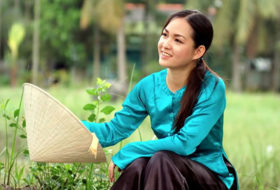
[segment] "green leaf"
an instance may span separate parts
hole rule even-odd
[[[13,127],[17,127],[17,124],[16,123],[12,123],[8,126]]]
[[[26,126],[26,122],[25,118],[22,122],[22,127],[25,128]]]
[[[97,85],[102,85],[103,84],[103,80],[98,77],[97,80]]]
[[[110,101],[111,99],[111,95],[109,94],[105,94],[101,96],[102,101],[106,102],[104,101]]]
[[[114,110],[116,109],[112,106],[107,106],[105,107],[100,111],[107,115],[109,114]]]
[[[96,107],[98,105],[98,101],[96,100],[94,100],[93,103]]]
[[[27,138],[26,135],[22,134],[22,135],[19,136],[24,139]]]
[[[1,107],[0,108],[3,110],[5,110],[9,101],[11,100],[9,99],[8,99],[4,102],[1,101]]]
[[[107,88],[107,89],[111,87],[111,84],[107,82],[105,84],[105,88]]]
[[[97,90],[93,88],[92,89],[88,89],[86,90],[89,95],[91,95],[96,96],[97,92]]]
[[[3,168],[4,170],[4,165],[1,161],[0,163],[0,172]]]
[[[105,118],[101,118],[100,120],[99,118],[99,123],[101,123],[105,122]]]
[[[27,156],[29,155],[29,152],[26,148],[23,153],[26,157]]]
[[[96,116],[94,113],[92,114],[88,117],[88,120],[92,122],[95,120]]]
[[[6,114],[2,114],[4,115],[2,116],[8,120],[12,119]]]
[[[18,179],[21,179],[22,178],[25,167],[24,165],[20,170],[19,174],[18,175]]]
[[[19,109],[18,109],[14,111],[14,118],[18,117],[19,115]]]
[[[93,104],[87,104],[82,108],[85,110],[93,110],[97,107]]]
[[[102,87],[98,87],[96,90],[98,94],[99,93],[100,94],[101,93],[103,88]]]
[[[8,104],[10,100],[11,99],[7,99],[7,100],[4,106],[4,109],[6,109]]]
[[[66,170],[70,170],[71,169],[70,164],[65,164],[64,166]]]

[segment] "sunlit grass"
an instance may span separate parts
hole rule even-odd
[[[280,96],[275,94],[270,93],[262,94],[261,93],[247,94],[249,93],[241,94],[228,93],[228,103],[225,115],[224,140],[224,146],[229,156],[239,173],[239,179],[242,189],[275,189],[280,188],[280,180],[279,176],[280,168],[279,129],[280,115]]]
[[[279,146],[280,138],[279,134],[280,112],[280,95],[271,93],[250,93],[238,94],[227,91],[227,106],[224,121],[224,147],[230,160],[238,171],[240,185],[241,189],[280,189],[280,150]],[[82,119],[87,119],[87,114],[82,108],[85,104],[89,102],[90,98],[85,91],[87,87],[75,88],[66,88],[54,87],[47,90],[51,94],[69,108],[75,114]],[[21,90],[20,88],[13,89],[0,87],[0,101],[9,98],[11,99],[11,104],[8,110],[15,110],[19,101]],[[140,128],[143,140],[148,140],[153,138],[153,134],[150,128],[150,121],[147,117]],[[2,150],[4,143],[3,121],[0,120],[0,150]],[[140,140],[138,132],[134,132],[131,137],[125,140],[125,143]],[[119,100],[113,103],[117,110],[121,109],[121,104],[123,100]],[[106,149],[112,149],[114,154],[118,149],[119,144]],[[113,118],[113,114],[108,117]]]

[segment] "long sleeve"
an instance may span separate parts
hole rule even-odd
[[[130,143],[123,147],[117,154],[112,157],[113,161],[119,168],[123,169],[130,163],[136,159],[140,157],[151,157],[155,152],[163,150],[167,150],[172,151],[180,155],[186,156],[191,154],[195,152],[197,147],[204,140],[220,117],[222,116],[225,108],[226,103],[225,94],[225,87],[223,81],[219,80],[215,87],[210,91],[210,95],[207,93],[202,94],[199,99],[198,102],[194,108],[192,115],[185,119],[185,123],[183,127],[178,133],[161,139],[155,140],[151,140],[143,142],[136,142]]]
[[[114,117],[110,122],[102,123],[97,123],[82,121],[83,124],[88,128],[90,132],[94,132],[98,138],[101,145],[103,147],[111,146],[128,137],[133,133],[142,122],[145,118],[147,116],[147,112],[145,106],[143,102],[143,96],[141,90],[143,83],[142,79],[133,89],[128,95],[125,100],[123,104],[123,109],[116,113]]]

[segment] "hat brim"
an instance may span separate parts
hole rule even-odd
[[[26,83],[23,85],[24,89],[24,107],[26,123],[27,141],[29,151],[30,159],[34,161],[43,162],[71,163],[74,162],[104,162],[106,159],[104,152],[95,134],[91,133],[71,111],[48,93],[42,89],[30,83]]]

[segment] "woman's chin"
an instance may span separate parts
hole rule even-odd
[[[162,60],[159,60],[159,65],[163,66],[161,67],[166,67],[167,68],[171,66],[170,63],[167,62]]]
[[[168,68],[173,69],[171,68],[175,69],[177,67],[173,67],[175,66],[169,63],[163,62],[159,62],[159,65],[165,68]]]

